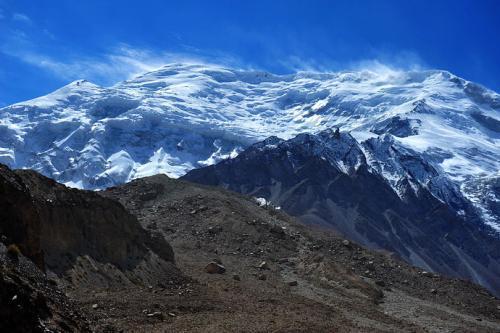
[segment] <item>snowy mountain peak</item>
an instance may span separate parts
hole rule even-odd
[[[393,165],[394,156],[413,156],[415,161],[420,159],[436,170],[424,177],[411,176],[417,181],[435,188],[434,193],[446,202],[447,184],[451,183],[482,212],[485,220],[493,226],[500,225],[498,208],[500,199],[497,183],[500,175],[500,95],[442,70],[413,71],[392,70],[384,67],[368,70],[321,73],[303,72],[287,75],[277,75],[265,72],[234,69],[213,65],[174,63],[106,88],[81,79],[48,95],[0,109],[0,162],[15,168],[31,168],[68,185],[93,189],[123,183],[135,178],[160,173],[177,177],[192,169],[235,156],[245,147],[271,136],[289,139],[300,133],[314,133],[338,127],[341,133],[349,133],[363,151],[369,146],[379,147],[367,155],[372,167],[396,184],[403,170]],[[337,153],[346,147],[339,145]]]

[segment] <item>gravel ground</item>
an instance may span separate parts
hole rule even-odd
[[[287,215],[271,207],[259,207],[252,199],[227,191],[170,179],[164,176],[153,176],[112,189],[100,194],[120,200],[150,232],[161,234],[172,246],[176,255],[176,264],[184,274],[192,279],[192,283],[167,287],[151,286],[131,287],[125,290],[107,290],[91,294],[84,290],[75,290],[74,295],[97,328],[120,331],[186,332],[500,332],[500,302],[481,287],[460,280],[443,277],[409,266],[387,254],[367,250],[324,230],[306,228]],[[204,267],[211,262],[223,265],[226,271],[222,274],[208,274]],[[97,309],[92,309],[92,304],[99,304]]]

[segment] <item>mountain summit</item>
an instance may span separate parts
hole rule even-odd
[[[101,87],[84,80],[76,81],[48,95],[0,109],[0,162],[15,168],[31,168],[70,186],[89,189],[99,189],[127,182],[136,178],[162,173],[178,178],[193,168],[214,164],[223,159],[233,157],[252,144],[271,136],[289,139],[302,132],[316,133],[329,128],[339,127],[342,132],[348,132],[364,152],[370,146],[370,154],[364,154],[369,168],[377,171],[398,194],[400,183],[410,171],[414,183],[429,189],[433,196],[463,214],[462,207],[457,206],[456,196],[463,197],[476,209],[482,220],[496,231],[500,230],[500,172],[500,95],[445,71],[421,71],[369,70],[332,73],[299,73],[291,75],[276,75],[264,72],[227,69],[216,65],[171,64],[108,88]],[[413,170],[412,165],[421,161],[431,169]],[[403,158],[406,164],[404,173],[394,162]]]

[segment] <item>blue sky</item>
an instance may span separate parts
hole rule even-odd
[[[318,70],[331,71],[363,67],[379,63],[398,68],[434,68],[445,69],[467,79],[478,82],[500,92],[500,1],[493,0],[417,1],[314,1],[275,0],[231,1],[183,1],[63,0],[0,0],[0,106],[46,94],[75,79],[85,78],[102,85],[110,85],[137,73],[149,70],[171,61],[202,61],[238,67],[266,70],[277,73],[288,73],[299,70]]]

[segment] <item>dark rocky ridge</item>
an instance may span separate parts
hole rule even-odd
[[[64,277],[75,283],[93,285],[100,284],[111,286],[115,283],[121,285],[126,281],[137,283],[149,284],[162,279],[169,275],[174,276],[178,274],[174,264],[174,254],[169,244],[164,240],[148,233],[141,227],[136,218],[124,209],[119,203],[102,197],[94,192],[71,189],[35,172],[26,170],[11,171],[7,167],[0,165],[0,209],[1,213],[0,234],[6,237],[6,244],[16,244],[22,253],[34,261],[40,269],[45,270],[60,277]]]
[[[0,331],[16,333],[37,332],[91,332],[87,319],[80,314],[77,306],[58,289],[53,280],[48,280],[32,261],[21,255],[14,257],[7,250],[4,244],[0,243]]]
[[[8,238],[7,242],[16,244],[20,248],[21,252],[35,262],[39,268],[44,269],[45,265],[44,257],[40,242],[40,220],[38,212],[34,204],[28,189],[20,177],[5,166],[0,163],[0,234]]]
[[[479,112],[476,112],[471,114],[472,118],[489,130],[499,133],[500,133],[500,121],[491,117],[489,117]]]
[[[375,125],[371,130],[371,132],[381,135],[387,133],[391,134],[398,137],[405,137],[414,135],[418,134],[418,129],[422,122],[418,119],[413,119],[403,118],[396,116]]]
[[[252,146],[233,159],[223,161],[215,165],[191,171],[183,179],[209,185],[216,185],[241,193],[266,199],[307,224],[333,228],[350,239],[372,248],[384,249],[396,254],[406,261],[423,268],[451,276],[465,278],[483,285],[499,295],[500,291],[500,246],[498,240],[490,236],[474,223],[474,216],[467,204],[450,189],[448,206],[430,193],[434,177],[425,188],[415,181],[418,172],[434,174],[432,168],[419,161],[408,159],[389,143],[368,141],[362,149],[349,134],[326,131],[316,135],[304,134],[287,141],[271,138]],[[401,165],[408,166],[409,174],[398,185],[400,195],[380,176],[372,172],[366,162],[365,151],[377,153],[386,151],[400,159]],[[464,208],[471,220],[466,220],[451,210],[452,206]],[[382,146],[384,150],[374,150]]]

